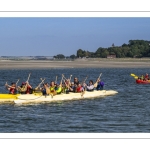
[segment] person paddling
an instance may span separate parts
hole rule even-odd
[[[18,89],[19,93],[24,94],[26,94],[27,86],[25,82],[22,82],[21,86],[18,86]]]
[[[76,92],[79,93],[84,92],[84,88],[82,87],[80,83],[79,83],[76,88]]]
[[[90,80],[89,83],[89,85],[86,85],[87,92],[88,91],[93,91],[94,89],[93,80]]]
[[[148,73],[146,73],[145,76],[146,79],[150,78],[149,77]]]
[[[9,94],[17,94],[17,90],[16,85],[15,83],[11,83],[11,86],[7,84],[7,81],[5,85],[5,86],[9,92]]]
[[[55,90],[57,94],[61,94],[62,90],[62,85],[60,83],[60,85],[57,83],[56,82]]]
[[[48,83],[44,83],[42,89],[41,90],[43,95],[46,96],[50,94],[47,92],[47,87],[49,90]]]
[[[74,80],[74,84],[78,85],[79,83],[79,81],[77,77],[75,77]]]
[[[74,82],[71,82],[71,84],[69,88],[69,92],[75,92],[75,87]]]
[[[49,90],[50,88],[50,94],[53,96],[57,94],[56,90],[55,89],[55,82],[53,81],[51,81],[50,86]]]
[[[26,94],[32,94],[33,92],[32,86],[30,85],[28,81],[26,82],[27,86]]]
[[[97,81],[97,85],[96,90],[103,90],[104,84],[104,82],[99,79]]]
[[[18,86],[18,91],[22,94],[32,94],[33,90],[32,92],[32,86],[28,83],[30,82],[22,82],[21,86]]]
[[[75,77],[74,80],[74,92],[77,92],[77,87],[79,83],[79,81],[77,77]]]

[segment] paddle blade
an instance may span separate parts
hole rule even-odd
[[[133,77],[135,78],[133,79],[138,79],[138,76],[134,74],[131,73],[130,75]]]
[[[94,85],[95,89],[97,86],[97,81]]]
[[[134,77],[135,76],[137,75],[131,73],[130,75]]]

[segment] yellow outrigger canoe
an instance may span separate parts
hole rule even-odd
[[[108,96],[117,94],[119,92],[112,90],[105,90],[97,91],[95,90],[91,92],[85,91],[86,92],[82,95],[81,93],[74,93],[70,92],[69,94],[59,94],[52,97],[51,95],[47,96],[43,96],[41,93],[27,94],[19,94],[15,95],[7,94],[0,94],[0,102],[13,102],[17,104],[26,103],[38,103],[42,102],[59,101],[67,100],[84,99],[92,99],[98,97]]]

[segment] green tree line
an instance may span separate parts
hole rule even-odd
[[[115,46],[114,42],[111,47],[106,48],[100,47],[94,52],[92,52],[80,49],[77,50],[76,55],[72,54],[74,55],[67,56],[67,57],[62,54],[59,54],[53,57],[56,59],[63,59],[68,58],[73,59],[86,57],[91,58],[107,58],[108,55],[116,55],[117,58],[123,58],[127,57],[136,58],[146,57],[150,57],[150,41],[142,40],[129,40],[128,44],[125,43],[120,46]]]
[[[98,58],[107,58],[108,55],[116,55],[117,58],[132,57],[132,58],[134,57],[138,58],[145,57],[150,57],[150,41],[140,40],[129,40],[129,43],[127,44],[124,43],[123,45],[119,46],[115,46],[114,42],[111,47],[105,48],[100,47],[94,52],[90,52],[85,50],[79,49],[77,51],[77,55],[78,59],[80,56],[81,58],[83,57],[96,58],[100,57]]]

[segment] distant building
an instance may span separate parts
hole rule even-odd
[[[112,55],[107,55],[107,58],[116,58],[116,55],[114,54]]]

